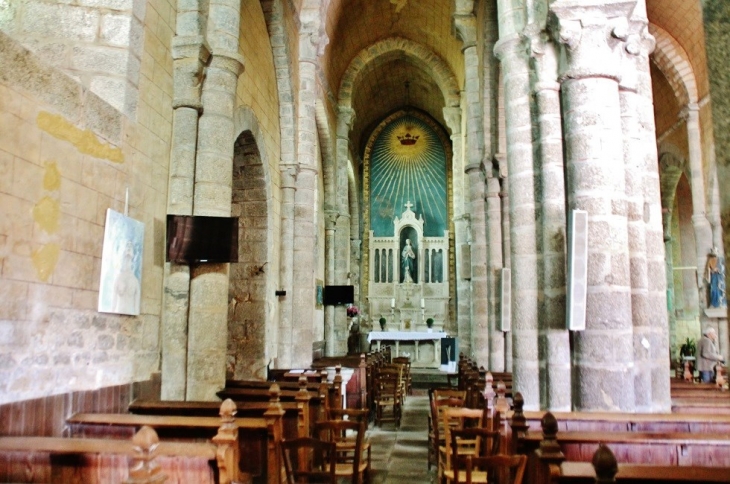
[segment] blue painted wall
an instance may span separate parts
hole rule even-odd
[[[406,202],[410,201],[417,216],[424,216],[424,236],[442,236],[448,226],[447,213],[447,188],[446,153],[436,132],[422,120],[412,115],[406,114],[391,121],[380,131],[373,143],[370,161],[370,224],[375,236],[393,236],[393,219],[404,211]]]

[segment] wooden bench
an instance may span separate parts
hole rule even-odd
[[[730,467],[730,433],[669,432],[609,431],[558,431],[559,423],[549,411],[543,418],[541,424],[542,432],[528,432],[524,435],[513,431],[520,442],[517,446],[523,453],[529,454],[543,447],[542,441],[548,441],[570,461],[590,461],[600,442],[608,444],[621,463],[685,466],[720,467]]]
[[[531,456],[526,474],[525,484],[588,484],[616,482],[626,484],[642,484],[647,483],[664,484],[697,483],[702,484],[719,482],[730,483],[730,475],[726,468],[695,466],[678,467],[674,466],[618,463],[614,454],[609,447],[601,443],[591,458],[591,463],[566,461],[553,434],[546,434],[538,449]]]
[[[287,413],[279,400],[279,387],[275,384],[270,388],[270,402],[255,402],[251,406],[241,405],[242,409],[240,413],[248,416],[235,418],[232,416],[228,426],[235,431],[236,441],[237,469],[252,476],[254,483],[278,484],[281,478],[282,466],[278,449],[280,443],[285,434],[284,417]],[[66,421],[70,432],[75,436],[103,435],[118,434],[120,430],[130,430],[145,425],[155,428],[163,438],[190,441],[205,441],[214,438],[215,430],[220,424],[220,418],[208,416],[192,416],[164,415],[164,403],[149,404],[157,415],[80,413],[72,416]],[[308,418],[299,419],[299,415],[309,415],[306,407],[297,408],[298,402],[288,404],[294,407],[293,418],[289,418],[292,429],[288,431],[297,437],[301,427],[301,432],[310,431]],[[210,412],[215,402],[175,402],[168,411],[174,414],[184,412],[187,407],[192,407],[195,412],[201,413]],[[134,406],[139,410],[148,405],[138,401]],[[236,412],[237,408],[233,401],[227,400]]]
[[[227,409],[223,419],[216,419],[218,431],[211,442],[161,442],[153,429],[143,425],[131,440],[20,436],[16,437],[6,436],[0,437],[0,481],[5,482],[57,482],[67,484],[110,484],[121,483],[150,484],[163,482],[165,476],[172,476],[185,482],[230,484],[243,478],[237,467],[238,447],[232,425],[234,404],[223,403]],[[128,466],[130,456],[134,459],[132,465]]]

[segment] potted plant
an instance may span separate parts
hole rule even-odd
[[[434,319],[433,318],[429,318],[426,320],[426,324],[429,330],[433,327],[434,321]]]
[[[357,306],[351,305],[349,306],[348,306],[346,310],[347,314],[348,317],[353,318],[359,315],[359,310]]]
[[[685,342],[680,349],[680,358],[689,357],[694,357],[696,353],[696,343],[694,339],[688,337]]]
[[[386,319],[383,317],[382,316],[379,320],[380,325],[381,329],[381,331],[385,331]]]

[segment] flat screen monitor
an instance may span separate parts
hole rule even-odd
[[[350,285],[331,285],[324,287],[323,303],[326,305],[345,305],[354,303],[354,286]]]
[[[238,262],[238,217],[219,217],[167,215],[167,242],[166,261],[180,263],[223,263]]]

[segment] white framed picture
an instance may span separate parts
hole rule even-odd
[[[102,312],[131,315],[140,315],[142,261],[144,242],[144,224],[111,209],[107,209],[102,256],[98,311]]]

